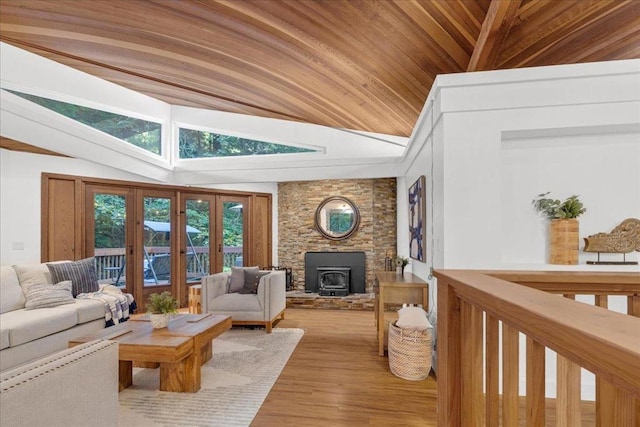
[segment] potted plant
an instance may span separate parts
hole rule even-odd
[[[550,236],[550,264],[578,264],[579,233],[579,224],[577,218],[587,211],[577,195],[572,195],[563,201],[547,197],[549,192],[538,195],[532,202],[534,208],[537,212],[541,213],[551,221],[549,230]]]
[[[178,304],[176,299],[171,296],[170,292],[165,291],[159,294],[157,293],[150,294],[147,306],[147,311],[150,315],[150,318],[153,328],[163,328],[167,326],[171,315],[177,313]]]
[[[397,256],[395,260],[396,269],[396,273],[398,274],[402,274],[404,273],[404,269],[409,262],[409,259],[401,256]]]

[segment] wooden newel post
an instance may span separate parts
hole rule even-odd
[[[578,264],[579,232],[579,223],[577,219],[553,219],[550,224],[550,264],[573,265]]]
[[[445,313],[438,317],[437,330],[437,348],[438,353],[437,376],[438,380],[437,385],[438,400],[437,405],[438,425],[447,426],[461,426],[461,420],[461,344],[460,335],[461,319],[460,300],[456,295],[453,288],[444,279],[438,278],[438,307],[439,313]]]

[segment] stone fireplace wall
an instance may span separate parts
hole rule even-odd
[[[397,238],[396,233],[396,178],[391,178],[378,179],[331,180],[287,182],[278,184],[278,255],[279,265],[293,268],[293,288],[303,292],[305,288],[304,254],[309,251],[364,251],[366,256],[366,292],[373,292],[374,271],[383,270],[386,253],[395,254]],[[332,241],[323,237],[314,227],[314,218],[317,207],[325,199],[332,196],[343,196],[353,201],[359,209],[361,217],[360,228],[350,238],[340,241]]]

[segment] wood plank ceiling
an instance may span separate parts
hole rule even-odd
[[[437,74],[623,59],[640,58],[640,0],[317,0],[2,0],[0,7],[0,40],[173,104],[190,106],[404,136],[410,135]]]

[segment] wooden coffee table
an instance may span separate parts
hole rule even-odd
[[[212,358],[212,340],[232,327],[230,316],[207,314],[178,314],[173,317],[167,328],[153,329],[147,316],[134,316],[127,322],[69,341],[69,347],[97,339],[113,340],[119,342],[119,379],[120,391],[132,384],[134,361],[137,366],[150,367],[160,367],[160,390],[176,392],[197,392],[201,386],[201,366]]]

